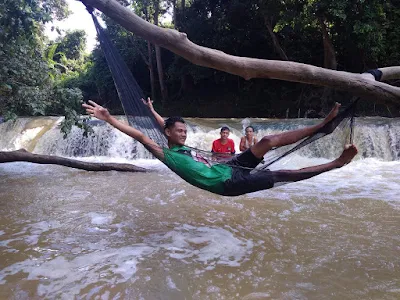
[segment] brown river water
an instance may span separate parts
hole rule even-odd
[[[88,172],[61,167],[22,163],[0,164],[0,299],[258,299],[400,299],[400,162],[392,157],[394,146],[386,140],[393,132],[379,132],[383,128],[373,127],[369,136],[369,147],[365,146],[356,160],[343,168],[329,172],[308,180],[238,197],[221,197],[188,185],[156,160],[126,157],[125,137],[116,138],[107,151],[97,145],[90,148],[94,155],[86,155],[85,159],[95,161],[128,161],[151,169],[150,173]],[[12,149],[10,136],[14,136],[14,143],[40,153],[53,153],[68,148],[55,145],[38,125],[28,127],[23,121],[23,130],[13,127],[14,134],[7,128],[8,140],[3,142],[3,149]],[[189,140],[211,140],[219,132],[210,130],[202,122],[200,129],[195,130]],[[289,164],[300,166],[308,162],[319,163],[328,159],[308,157],[293,157]],[[241,124],[233,135],[234,139],[239,139]],[[383,150],[376,147],[385,144]]]

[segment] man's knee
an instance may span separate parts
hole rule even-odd
[[[271,136],[265,136],[257,143],[253,146],[250,149],[254,156],[260,159],[264,158],[263,157],[266,153],[267,152],[272,149],[273,145],[272,147],[273,142],[271,138]]]
[[[269,148],[270,148],[274,147],[274,142],[276,139],[277,138],[273,135],[267,135],[269,136],[264,136],[260,141],[262,144]]]

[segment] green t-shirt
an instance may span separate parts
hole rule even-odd
[[[164,162],[169,168],[186,181],[195,186],[215,193],[220,194],[224,191],[224,182],[232,177],[232,168],[223,164],[217,164],[209,166],[200,161],[196,161],[196,156],[184,154],[177,151],[184,151],[187,153],[191,153],[190,149],[183,146],[175,146],[169,149],[167,148],[163,148],[164,156]]]

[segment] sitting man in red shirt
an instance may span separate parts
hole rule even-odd
[[[221,138],[214,141],[212,147],[212,152],[219,153],[225,153],[234,154],[235,152],[235,147],[234,142],[233,140],[228,138],[229,134],[230,134],[230,130],[227,126],[223,126],[220,132]]]

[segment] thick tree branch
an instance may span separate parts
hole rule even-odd
[[[398,66],[395,66],[391,67],[379,68],[379,69],[382,73],[382,79],[380,80],[384,81],[396,79],[400,79],[400,67]]]
[[[329,87],[337,89],[350,91],[354,94],[391,102],[400,103],[400,88],[372,80],[367,76],[347,72],[330,70],[305,64],[287,61],[277,61],[233,56],[217,50],[204,47],[195,44],[188,40],[186,34],[170,29],[161,28],[147,22],[114,0],[80,0],[85,4],[95,7],[130,31],[153,43],[169,50],[195,64],[216,69],[240,76],[246,79],[257,78],[270,78]],[[400,66],[380,69],[383,73],[382,80],[386,80],[400,77]]]
[[[60,165],[73,168],[89,171],[113,171],[111,170],[126,172],[147,172],[146,169],[129,164],[109,163],[94,163],[75,160],[57,156],[42,155],[34,154],[29,152],[24,149],[18,149],[20,150],[6,152],[4,151],[0,151],[0,163],[15,162],[19,161],[35,163],[42,164],[51,164]]]

